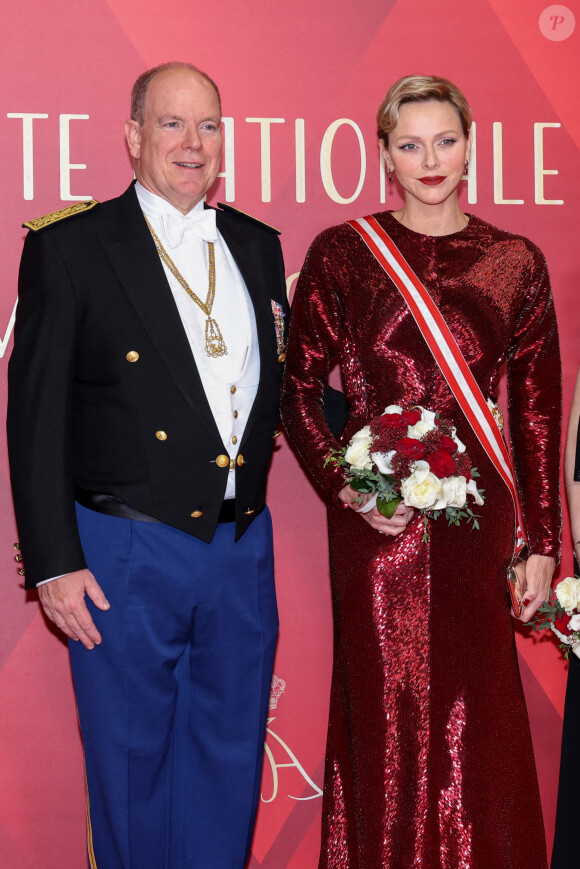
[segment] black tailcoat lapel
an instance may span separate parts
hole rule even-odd
[[[274,322],[272,310],[271,293],[264,276],[264,270],[256,265],[262,261],[259,237],[253,233],[251,227],[244,227],[245,231],[241,233],[228,213],[217,211],[216,218],[217,227],[234,258],[246,285],[254,309],[257,331],[260,356],[260,376],[258,390],[245,428],[240,450],[242,450],[264,396],[268,393],[272,365],[277,366]]]
[[[221,437],[214,420],[184,328],[161,262],[132,185],[118,200],[118,222],[100,236],[100,240],[125,291],[172,377],[192,408],[213,438],[221,442]]]

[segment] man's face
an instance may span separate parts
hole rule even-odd
[[[141,127],[135,120],[126,121],[125,130],[130,152],[135,161],[135,171],[137,178],[144,187],[163,198],[186,215],[205,195],[214,182],[220,167],[222,148],[221,122],[219,102],[215,89],[204,77],[193,71],[184,69],[173,69],[161,72],[151,81],[147,90],[144,122]]]

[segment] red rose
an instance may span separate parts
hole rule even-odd
[[[571,616],[565,613],[560,616],[556,616],[554,624],[555,628],[562,634],[571,634],[572,632],[568,630],[568,626]]]
[[[425,445],[416,439],[406,437],[397,441],[394,446],[396,451],[416,460],[422,459],[426,454],[426,449]]]
[[[457,445],[451,437],[445,435],[440,438],[439,444],[439,450],[443,450],[453,455],[457,450]]]
[[[403,414],[395,413],[387,413],[379,417],[377,421],[382,427],[400,427],[406,424],[403,418]]]
[[[427,456],[427,461],[433,474],[441,479],[453,475],[454,471],[454,463],[450,454],[443,450],[438,450]]]
[[[371,431],[374,436],[380,438],[392,434],[396,437],[400,437],[403,432],[406,432],[407,424],[401,419],[401,414],[395,413],[387,413],[375,419],[371,422]],[[389,449],[393,449],[390,445]]]
[[[421,418],[421,414],[420,411],[410,410],[404,410],[400,415],[400,419],[406,424],[412,426],[416,424]]]

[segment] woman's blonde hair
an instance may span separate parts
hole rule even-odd
[[[400,79],[390,87],[378,110],[377,117],[377,135],[388,146],[388,134],[393,131],[398,121],[400,108],[403,104],[411,102],[425,102],[434,100],[450,103],[458,114],[464,136],[468,137],[472,121],[471,109],[464,95],[459,88],[449,80],[435,76],[408,75]]]

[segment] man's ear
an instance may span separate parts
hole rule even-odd
[[[138,159],[140,155],[141,137],[141,127],[139,123],[132,119],[130,119],[125,122],[125,134],[129,151],[133,159]]]

